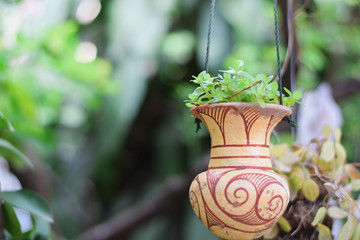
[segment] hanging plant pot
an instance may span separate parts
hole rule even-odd
[[[211,152],[208,170],[199,174],[193,181],[189,190],[191,204],[195,213],[205,226],[214,234],[225,239],[252,239],[260,237],[277,222],[284,212],[289,201],[289,191],[286,181],[278,174],[274,172],[271,164],[269,146],[270,135],[277,124],[286,116],[291,114],[291,108],[274,104],[265,104],[264,109],[258,103],[220,103],[218,104],[209,104],[191,108],[190,113],[202,121],[210,132],[211,140]]]

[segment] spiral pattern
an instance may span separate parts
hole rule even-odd
[[[289,200],[289,191],[285,182],[281,177],[272,171],[267,171],[259,169],[251,169],[239,170],[235,168],[233,169],[212,169],[198,175],[193,182],[190,188],[190,200],[196,214],[204,224],[207,227],[214,233],[219,236],[226,239],[252,239],[262,235],[275,224],[278,219],[283,213]]]

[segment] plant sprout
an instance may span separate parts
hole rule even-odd
[[[221,74],[216,77],[213,77],[204,71],[190,81],[200,86],[195,89],[193,93],[189,94],[189,100],[186,100],[186,106],[191,107],[207,104],[215,103],[236,102],[246,102],[259,103],[264,109],[265,103],[280,104],[280,100],[278,88],[278,83],[272,80],[274,76],[268,76],[265,74],[259,74],[254,77],[244,71],[244,61],[240,60],[235,60],[228,70],[220,70]],[[288,96],[283,96],[283,104],[288,107],[292,106],[301,99],[302,95],[301,91],[296,91],[293,93],[285,88],[284,89]]]

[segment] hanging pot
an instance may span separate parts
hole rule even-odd
[[[205,226],[214,234],[225,239],[252,239],[260,237],[277,222],[284,212],[289,201],[289,191],[287,183],[281,176],[273,171],[270,157],[269,142],[272,131],[282,118],[291,114],[291,109],[284,106],[272,104],[266,104],[264,109],[257,103],[222,103],[198,106],[191,109],[190,113],[201,120],[210,132],[211,140],[211,152],[208,170],[197,175],[191,184],[189,194],[192,207],[195,213]]]

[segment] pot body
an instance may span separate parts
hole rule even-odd
[[[277,222],[284,212],[289,201],[289,191],[286,181],[278,174],[273,171],[270,158],[269,143],[271,132],[284,116],[291,114],[291,108],[267,103],[264,109],[254,103],[224,103],[199,106],[191,109],[190,113],[200,119],[209,130],[211,138],[211,152],[208,170],[196,176],[191,185],[189,193],[191,204],[195,213],[205,226],[214,234],[225,239],[254,239],[260,237]]]

